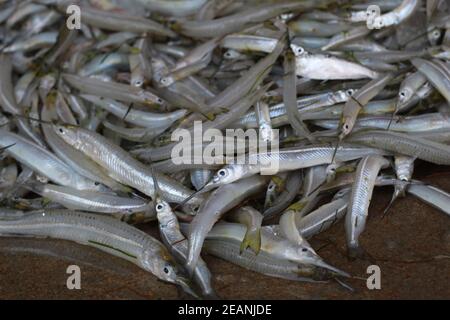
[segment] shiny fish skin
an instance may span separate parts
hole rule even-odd
[[[240,243],[223,240],[205,240],[204,250],[208,253],[236,264],[246,269],[260,273],[269,276],[294,281],[314,281],[310,278],[314,273],[313,268],[301,267],[294,263],[289,261],[281,261],[264,252],[260,252],[257,256],[253,252],[248,250],[240,254]]]
[[[305,49],[299,46],[292,44],[291,46],[296,56],[296,70],[297,76],[301,76],[306,78],[320,80],[334,80],[357,79],[369,78],[373,79],[377,77],[378,73],[371,70],[361,65],[334,57],[321,54],[311,54],[305,51]]]
[[[356,172],[356,176],[350,197],[345,222],[345,227],[347,239],[347,247],[350,255],[355,256],[360,252],[359,237],[364,230],[368,214],[368,210],[376,178],[380,169],[389,165],[389,162],[384,158],[377,155],[373,155],[361,159]]]
[[[442,211],[448,215],[450,215],[450,194],[442,190],[432,186],[419,184],[411,184],[406,188],[407,192],[417,197],[423,201],[436,208]]]
[[[401,133],[377,130],[369,130],[371,131],[360,132],[356,133],[349,137],[348,141],[386,150],[418,158],[432,163],[444,165],[450,165],[450,146],[416,137]]]
[[[162,240],[174,257],[180,264],[184,264],[186,262],[188,251],[188,244],[187,239],[180,230],[180,226],[176,216],[167,202],[157,197],[155,204],[155,209],[159,225],[159,229]],[[213,299],[218,298],[211,284],[211,274],[205,262],[200,258],[194,272],[194,279],[200,288],[204,297]]]
[[[129,261],[150,272],[164,281],[174,283],[178,281],[175,267],[172,262],[172,258],[165,247],[157,240],[141,231],[115,219],[84,213],[63,210],[49,211],[44,210],[44,212],[27,214],[22,218],[4,219],[0,214],[0,235],[5,236],[11,234],[16,235],[32,235],[37,237],[41,236],[59,239],[64,239],[91,246]],[[171,270],[168,275],[163,271],[164,267]]]
[[[382,90],[393,77],[393,74],[385,74],[376,79],[371,81],[357,91],[346,103],[343,109],[341,121],[342,125],[341,130],[341,137],[347,136],[352,130],[354,126],[359,113],[364,106]]]
[[[438,61],[430,61],[422,59],[417,58],[410,61],[422,74],[424,74],[427,78],[439,91],[447,100],[450,104],[450,67],[448,64]]]
[[[332,201],[321,206],[304,217],[299,220],[297,227],[304,238],[309,238],[317,234],[326,230],[330,227],[335,223],[344,217],[347,211],[349,196],[349,189],[344,189],[335,196]]]
[[[273,51],[278,43],[278,39],[253,35],[237,34],[232,34],[225,37],[222,41],[221,45],[222,47],[239,51],[252,51],[269,53]]]
[[[201,189],[210,181],[214,174],[214,171],[206,169],[192,169],[191,172],[190,177],[191,175],[191,181],[193,185],[197,191]]]
[[[155,213],[151,205],[142,200],[138,199],[127,198],[101,193],[89,191],[85,191],[64,187],[49,184],[29,183],[26,187],[49,200],[59,203],[68,209],[73,210],[124,215],[130,215],[134,213],[144,213],[149,218],[155,218]]]
[[[6,53],[13,53],[18,51],[25,52],[32,51],[37,49],[50,47],[52,45],[56,42],[58,34],[57,32],[43,32],[45,33],[40,33],[30,38],[25,39],[21,41],[17,41],[13,44],[7,47],[2,50]]]
[[[393,10],[378,17],[375,17],[373,23],[375,28],[381,28],[399,24],[403,21],[409,18],[419,7],[420,1],[418,0],[403,0],[401,4]]]
[[[225,167],[216,174],[212,182],[207,185],[208,189],[233,182],[243,178],[257,174],[266,169],[267,164],[278,161],[278,168],[279,172],[295,170],[331,163],[334,155],[336,161],[348,161],[360,158],[368,154],[376,154],[381,152],[376,149],[367,149],[354,146],[341,146],[336,150],[334,146],[317,145],[296,149],[281,150],[276,153],[251,154],[248,162],[252,164],[233,164]]]
[[[133,187],[150,196],[154,195],[154,188],[151,171],[144,165],[130,156],[127,152],[98,134],[88,130],[80,128],[63,126],[54,126],[54,132],[65,141],[76,149],[82,152],[105,169],[109,176],[122,183]],[[190,196],[193,192],[189,190],[175,181],[163,176],[159,176],[158,179],[161,189],[165,192],[165,197],[169,202],[180,203]],[[201,197],[195,197],[189,202],[195,205],[201,202]]]
[[[157,0],[137,0],[144,6],[152,11],[160,12],[160,13],[169,15],[180,16],[187,16],[197,12],[208,0],[177,0],[173,1]]]
[[[366,128],[379,129],[385,129],[389,128],[389,130],[399,132],[424,132],[450,129],[450,122],[448,118],[439,113],[430,113],[422,115],[401,117],[397,116],[393,117],[390,116],[362,117],[357,120],[354,127],[356,129]],[[340,126],[337,120],[316,120],[318,121],[313,121],[315,125],[328,129],[336,129]]]
[[[307,138],[311,143],[315,143],[315,140],[304,123],[301,116],[297,109],[296,97],[297,98],[296,82],[297,78],[295,70],[296,68],[296,57],[292,51],[291,48],[287,48],[284,57],[283,70],[285,74],[283,80],[284,89],[283,92],[283,102],[284,102],[289,123],[294,130],[297,135],[303,137]]]
[[[297,195],[303,182],[302,172],[298,171],[292,172],[286,172],[288,175],[286,183],[285,181],[285,186],[282,191],[269,207],[265,207],[265,210],[263,211],[264,219],[266,220],[272,218],[287,208],[292,202]]]
[[[23,111],[17,102],[15,98],[15,93],[13,88],[12,77],[12,63],[10,55],[0,54],[0,105],[3,111],[10,113],[14,115],[22,115]],[[40,146],[45,148],[45,145],[40,138],[34,134],[32,130],[26,120],[22,118],[17,118],[17,124],[20,131],[30,138],[36,143]]]
[[[197,214],[190,225],[189,237],[189,251],[186,266],[191,275],[194,270],[200,256],[200,251],[207,234],[223,214],[237,205],[249,196],[256,193],[261,190],[267,181],[267,177],[257,176],[224,186],[212,193],[199,209]]]
[[[139,88],[118,83],[108,82],[91,78],[68,74],[63,74],[62,76],[65,81],[72,86],[84,93],[115,99],[125,102],[138,103],[145,105],[163,105],[163,100],[151,92]]]
[[[127,32],[144,33],[146,32],[171,37],[175,37],[175,33],[156,22],[152,21],[152,20],[135,16],[130,16],[123,13],[119,14],[111,12],[107,12],[95,9],[88,6],[81,6],[81,12],[84,12],[81,16],[82,22],[92,26],[108,30]],[[58,8],[65,13],[66,7],[63,2]]]
[[[218,108],[228,108],[235,103],[242,97],[249,93],[251,89],[257,87],[264,79],[270,71],[277,58],[282,52],[284,48],[284,43],[280,41],[274,50],[265,57],[260,60],[241,77],[225,90],[209,101],[208,106],[212,109],[216,110]]]
[[[47,143],[54,153],[63,161],[75,171],[81,175],[96,182],[101,183],[115,190],[129,192],[126,188],[107,176],[107,175],[102,168],[81,153],[76,150],[66,143],[54,133],[51,126],[43,123],[41,127]],[[41,115],[41,119],[45,121],[51,121],[56,118],[55,111],[55,105],[53,104],[47,98],[42,108]]]
[[[307,266],[323,268],[330,272],[324,276],[332,277],[333,273],[343,276],[347,276],[349,275],[329,265],[322,260],[309,245],[306,241],[301,244],[295,244],[282,237],[274,230],[272,226],[266,226],[261,229],[261,253],[266,252],[282,261],[288,261]],[[245,226],[239,224],[220,222],[214,227],[208,235],[207,240],[224,240],[241,242],[245,234]]]
[[[111,70],[126,70],[128,65],[128,59],[126,55],[121,53],[109,53],[107,54],[99,55],[86,64],[78,71],[78,75],[82,77],[87,77],[91,76],[95,74],[100,74],[106,71]]]
[[[348,92],[344,91],[330,92],[329,93],[313,95],[297,99],[297,106],[300,113],[306,112],[307,110],[314,111],[314,110],[348,101],[350,94],[348,93],[353,93],[353,89],[349,89]],[[269,114],[273,124],[276,127],[287,123],[286,108],[283,102],[269,107]],[[244,126],[247,128],[256,128],[256,117],[255,112],[249,112],[239,120],[239,124]]]
[[[237,31],[247,25],[249,21],[256,23],[270,18],[291,10],[301,10],[325,4],[328,1],[305,1],[300,3],[293,1],[295,2],[285,2],[285,3],[261,5],[247,9],[241,12],[228,16],[208,21],[189,21],[181,22],[179,27],[181,33],[191,37],[197,38],[218,36]]]
[[[182,109],[169,113],[154,113],[132,109],[127,114],[128,106],[114,100],[100,97],[93,95],[81,94],[80,97],[95,104],[127,122],[138,126],[154,128],[159,128],[163,131],[172,125],[176,121],[184,117],[187,113],[187,111]]]
[[[93,181],[83,177],[74,171],[59,159],[48,151],[37,145],[13,133],[0,129],[0,147],[13,146],[7,149],[5,152],[32,169],[56,183],[66,186],[81,190],[97,190],[98,186]]]

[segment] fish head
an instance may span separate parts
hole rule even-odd
[[[82,139],[80,139],[79,134],[79,133],[76,126],[71,125],[59,124],[53,124],[52,127],[55,133],[68,144],[75,147],[81,143]]]
[[[314,264],[318,259],[321,259],[314,250],[305,239],[302,243],[297,246],[296,250],[296,254],[302,261],[306,261],[310,263],[310,264]]]
[[[307,52],[304,48],[300,46],[295,44],[291,44],[290,47],[292,51],[296,57],[300,57],[306,55],[307,53]]]
[[[355,119],[352,117],[343,116],[341,120],[341,133],[339,138],[341,140],[345,137],[351,132],[353,128],[355,123]]]
[[[442,34],[441,30],[437,29],[432,29],[428,34],[428,38],[431,44],[435,46],[439,44],[438,43],[442,35]]]
[[[187,293],[195,297],[199,297],[198,296],[193,288],[193,284],[191,280],[187,277],[185,275],[181,268],[175,262],[170,254],[165,247],[162,247],[157,259],[153,253],[155,252],[145,251],[143,257],[143,266],[151,272],[161,280],[170,283],[178,285]]]
[[[229,184],[240,179],[244,173],[241,166],[237,165],[231,165],[223,168],[217,171],[210,182],[207,183],[201,192],[206,192],[223,185]]]
[[[351,191],[351,188],[345,188],[340,190],[334,195],[333,200],[334,200],[342,198],[348,196]]]
[[[308,242],[304,241],[297,249],[297,254],[299,258],[296,262],[298,262],[303,265],[307,265],[314,266],[314,274],[311,278],[318,280],[322,280],[326,277],[330,278],[336,276],[349,277],[348,273],[345,272],[325,262],[315,251],[309,244]]]
[[[373,27],[375,29],[380,29],[384,27],[385,25],[385,20],[384,22],[383,17],[377,17],[373,18],[372,28]]]
[[[157,198],[155,201],[155,209],[158,221],[163,224],[169,223],[171,219],[175,218],[175,215],[172,210],[169,204],[161,198]]]
[[[275,182],[272,180],[269,184],[267,188],[264,206],[264,208],[268,208],[272,205],[276,198],[277,190],[276,191],[277,187],[276,182]]]
[[[412,90],[409,90],[411,89],[405,87],[400,90],[398,96],[398,101],[399,105],[401,105],[405,103],[410,100],[413,94]]]
[[[167,87],[169,86],[175,82],[174,78],[170,76],[165,76],[160,79],[159,84],[162,87]]]
[[[160,279],[167,282],[172,283],[177,283],[178,274],[180,273],[179,269],[175,261],[172,256],[166,248],[162,244],[159,251],[156,255],[154,250],[144,250],[142,257],[142,264],[144,268],[152,273]]]
[[[353,94],[357,91],[354,89],[350,88],[344,91],[344,95],[345,99],[344,97],[343,101],[347,101],[349,97],[354,95]]]
[[[230,49],[225,52],[223,56],[225,60],[233,60],[238,59],[243,57],[244,55],[239,52],[235,50]]]

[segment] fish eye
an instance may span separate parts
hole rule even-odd
[[[156,206],[156,210],[160,211],[161,210],[165,207],[161,204],[159,204]]]
[[[402,90],[399,94],[401,97],[405,97],[406,95],[407,94],[403,91]]]
[[[96,186],[99,186],[101,184],[98,182],[94,182],[95,187]]]
[[[64,133],[65,132],[63,128],[59,128],[59,132],[62,133]]]
[[[353,95],[354,91],[355,90],[349,89],[347,91],[348,96],[349,95]]]
[[[218,175],[222,177],[226,176],[226,170],[225,169],[221,169],[220,171],[219,169]]]
[[[169,269],[166,267],[165,266],[163,270],[164,272],[164,273],[168,274],[169,273]]]
[[[302,252],[307,252],[309,250],[306,248],[302,248]]]

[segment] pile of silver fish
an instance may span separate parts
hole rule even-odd
[[[307,241],[343,219],[349,257],[359,259],[366,254],[358,241],[365,228],[374,187],[393,186],[392,202],[408,193],[450,215],[450,194],[413,178],[415,160],[450,166],[450,3],[445,0],[313,0],[295,1],[253,0],[93,0],[75,1],[53,0],[0,0],[0,235],[5,237],[30,236],[69,240],[90,246],[132,262],[162,280],[175,284],[194,297],[216,298],[209,269],[200,253],[208,253],[256,272],[293,281],[343,281],[352,275],[324,261]],[[194,132],[196,122],[216,132],[252,130],[258,132],[258,140],[278,147],[266,151],[242,149],[231,152],[221,148],[225,163],[195,161],[177,164],[172,157],[178,142],[173,139],[175,131]],[[159,226],[160,241],[141,230],[143,222]],[[263,162],[278,163],[278,170],[267,175]],[[194,142],[192,148],[206,149],[212,145]],[[234,161],[243,154],[250,162]]]

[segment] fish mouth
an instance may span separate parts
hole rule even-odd
[[[320,259],[317,259],[313,264],[317,267],[319,267],[331,272],[333,276],[337,276],[341,277],[350,278],[351,276],[350,274],[331,265]]]
[[[209,182],[197,191],[197,194],[203,194],[208,192],[218,187],[219,187],[219,185],[213,182]]]
[[[193,297],[197,299],[200,299],[200,297],[195,291],[193,288],[194,287],[192,282],[189,278],[182,276],[178,276],[175,281],[175,284],[179,285],[183,290],[185,292]]]

